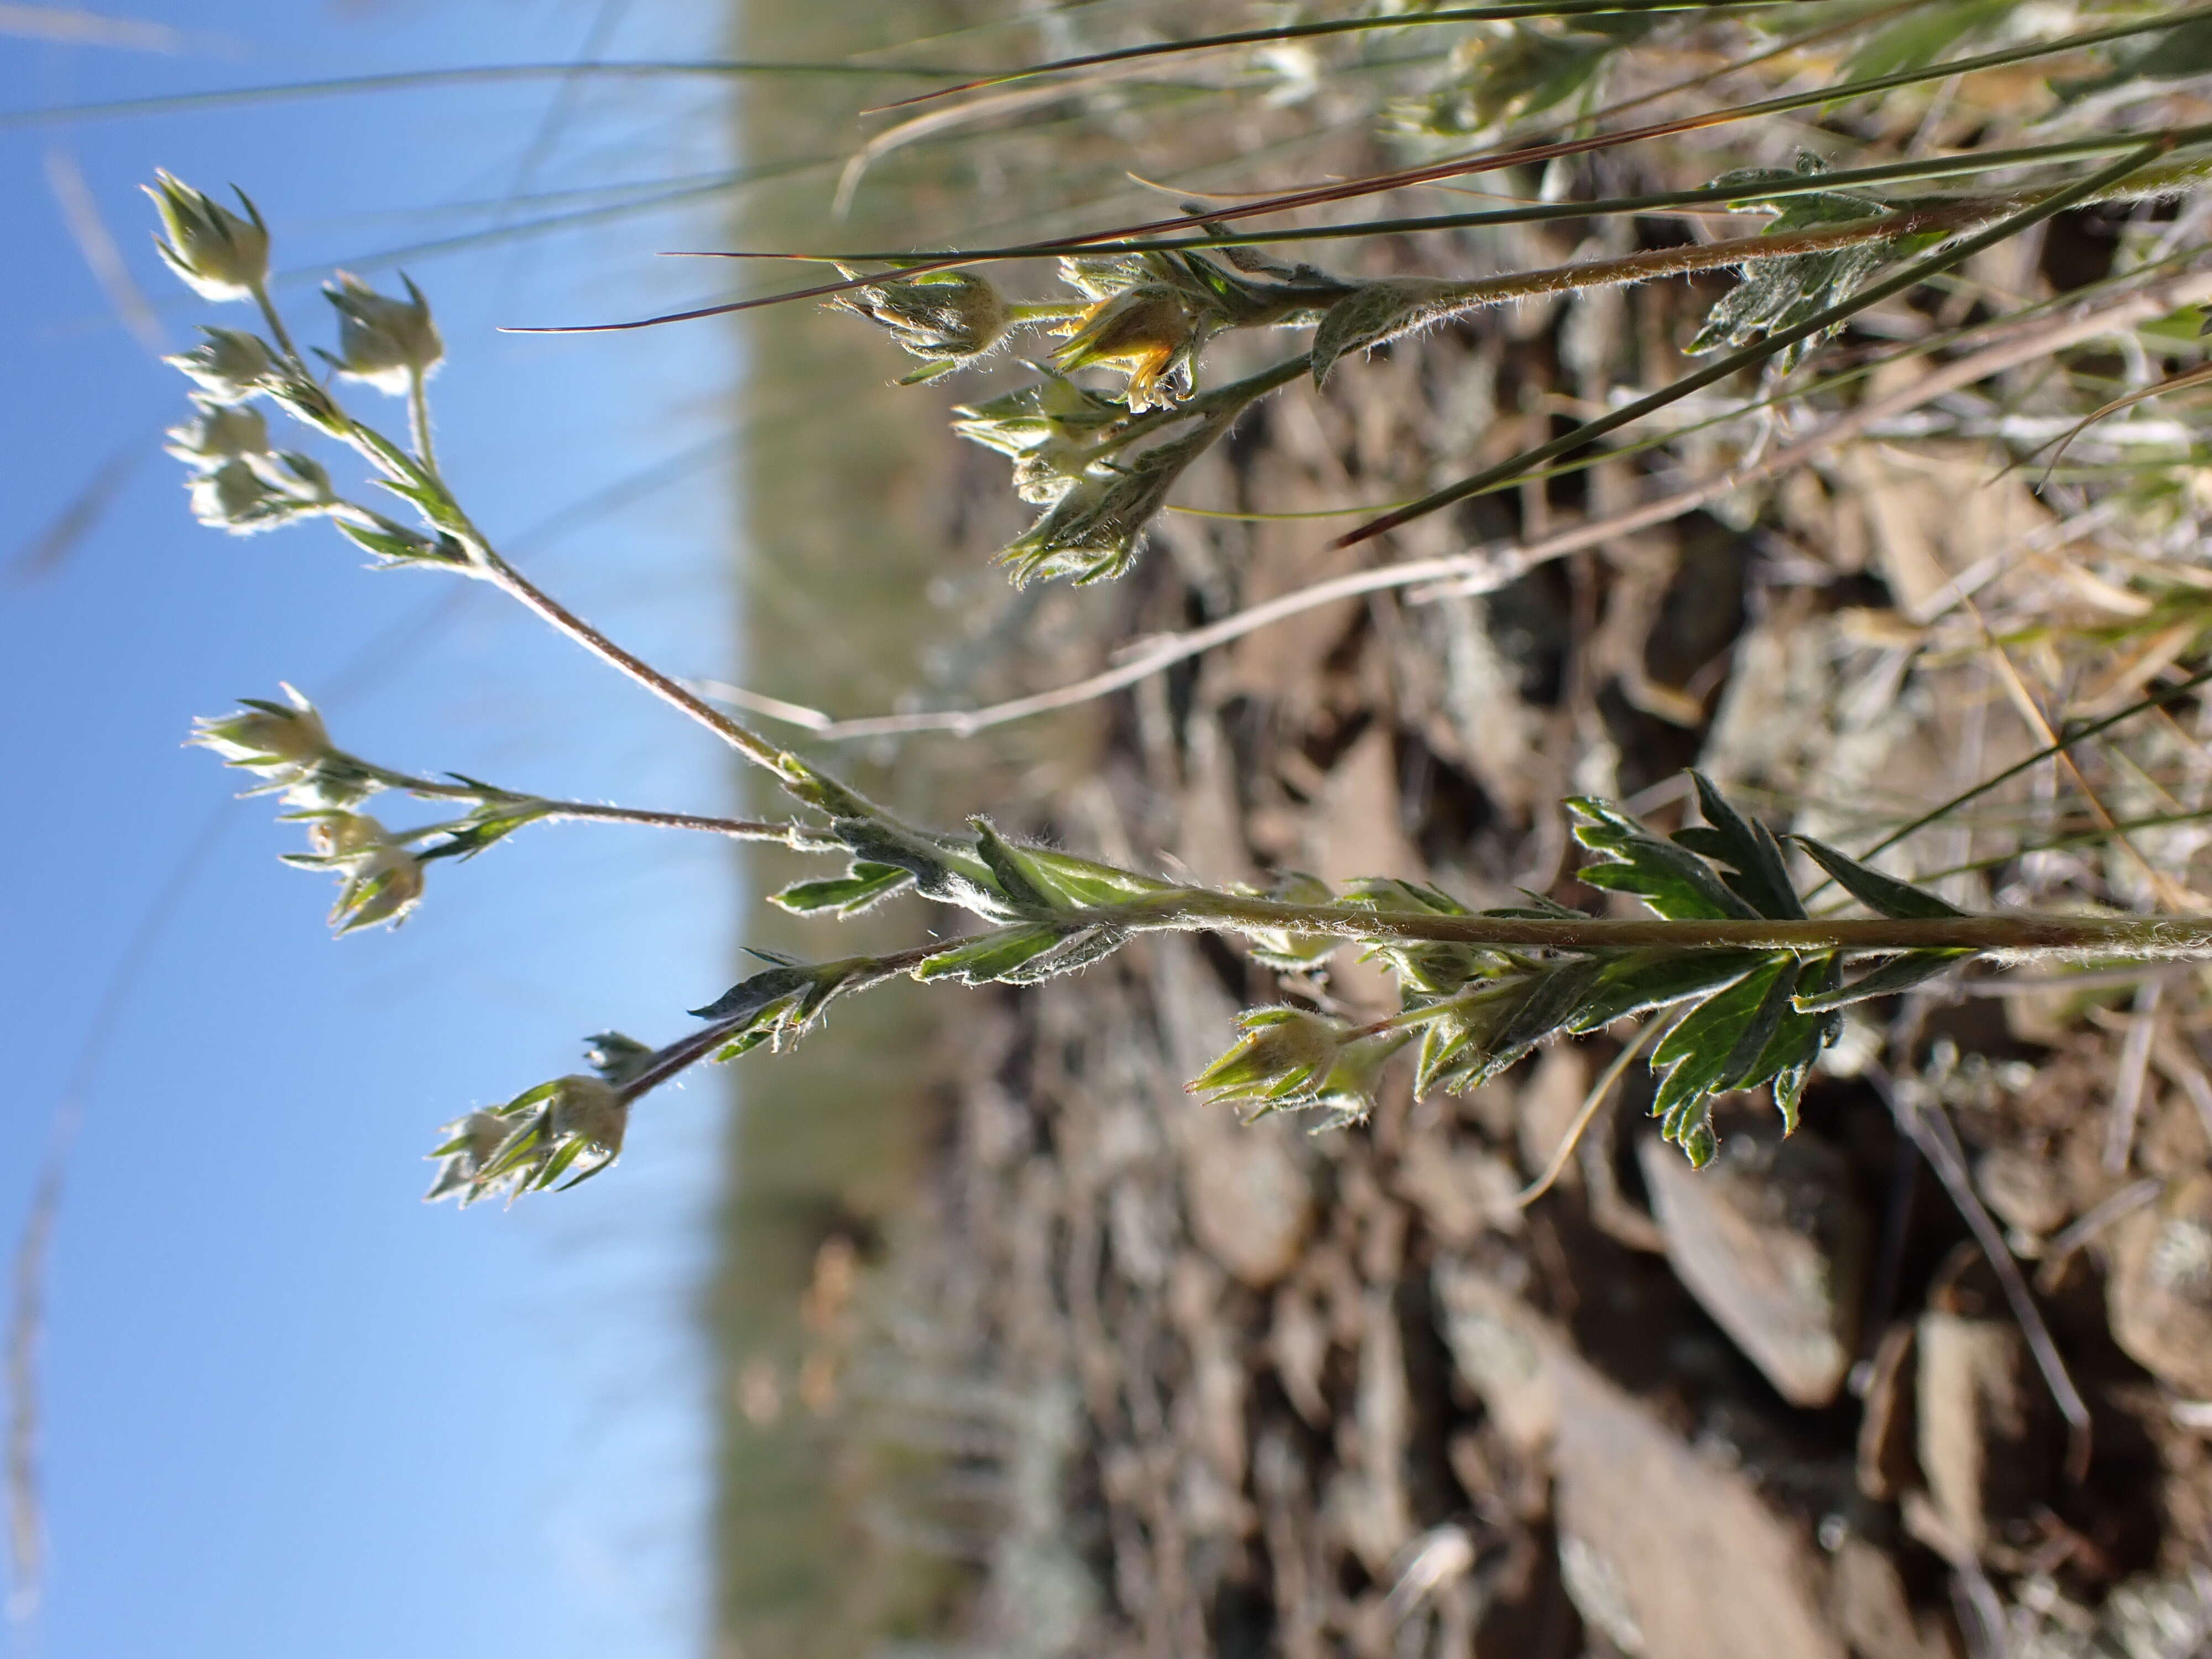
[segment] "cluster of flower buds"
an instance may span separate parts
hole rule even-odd
[[[1275,1006],[1249,1010],[1240,1015],[1241,1041],[1185,1087],[1212,1103],[1249,1106],[1254,1118],[1285,1109],[1321,1109],[1329,1114],[1321,1127],[1332,1127],[1362,1120],[1370,1111],[1382,1066],[1410,1039],[1405,1030],[1358,1030],[1332,1017],[1294,1007]]]
[[[379,294],[356,276],[343,271],[323,290],[339,319],[339,352],[324,355],[341,374],[392,394],[404,393],[417,377],[427,378],[442,360],[445,349],[426,299],[409,277],[400,275],[408,296],[404,301]]]
[[[202,297],[218,302],[254,298],[265,286],[269,272],[270,236],[255,204],[240,191],[236,192],[246,216],[240,216],[164,171],[157,171],[155,185],[144,187],[153,200],[167,235],[156,235],[155,246],[164,261],[177,276]]]
[[[455,1197],[462,1208],[486,1196],[504,1194],[510,1201],[523,1192],[552,1188],[566,1176],[570,1188],[611,1166],[620,1155],[631,1104],[619,1085],[607,1077],[576,1073],[538,1085],[501,1106],[477,1109],[444,1127],[445,1139],[428,1156],[440,1165],[425,1201]]]
[[[337,810],[320,810],[286,815],[308,824],[311,853],[283,855],[284,861],[298,867],[333,870],[341,878],[340,893],[329,916],[330,924],[339,936],[379,924],[399,925],[420,901],[425,886],[422,860],[373,817]]]
[[[283,793],[288,803],[308,809],[341,809],[351,806],[386,786],[377,769],[332,744],[323,720],[311,702],[294,687],[284,684],[285,703],[244,698],[239,709],[227,715],[197,718],[188,743],[212,750],[229,765],[249,770],[264,781],[248,793]]]
[[[933,380],[988,355],[1006,338],[1013,315],[1005,298],[989,280],[963,271],[943,270],[908,277],[890,277],[850,290],[830,301],[831,307],[864,315],[884,327],[903,350],[926,361],[924,368],[904,378],[901,384],[916,384]],[[848,277],[860,274],[841,265]]]
[[[338,503],[328,474],[321,465],[301,452],[273,450],[265,418],[249,401],[276,386],[283,378],[266,349],[256,337],[231,331],[210,330],[201,348],[168,359],[197,383],[193,419],[167,432],[167,451],[185,464],[193,515],[204,525],[235,534],[255,534],[302,518],[324,515]]]

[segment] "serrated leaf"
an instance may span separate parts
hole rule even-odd
[[[1595,958],[1586,957],[1568,961],[1541,977],[1492,1043],[1487,1070],[1497,1073],[1513,1064],[1546,1037],[1564,1027],[1579,1012],[1599,981],[1602,964]]]
[[[911,884],[912,873],[898,866],[862,860],[855,861],[845,877],[799,883],[769,896],[769,902],[793,914],[809,915],[830,912],[841,918],[856,915]]]
[[[1750,260],[1739,266],[1739,282],[1713,307],[1686,351],[1692,355],[1747,345],[1763,335],[1778,332],[1846,301],[1884,267],[1937,244],[1948,232],[1905,235],[1819,252]],[[1729,204],[1735,208],[1765,207],[1775,215],[1760,234],[1771,236],[1878,218],[1893,210],[1891,204],[1877,198],[1838,191],[1761,198],[1754,185],[1771,179],[1796,179],[1826,171],[1826,164],[1809,154],[1801,154],[1794,174],[1762,171],[1723,177],[1723,184],[1742,179],[1747,192]],[[1796,343],[1774,357],[1777,373],[1785,373],[1835,328],[1821,335]]]
[[[1966,914],[1930,893],[1875,870],[1812,838],[1801,835],[1793,837],[1832,878],[1868,908],[1891,919],[1936,919],[1960,917]]]
[[[1567,1026],[1575,1033],[1595,1030],[1622,1018],[1673,1005],[1734,983],[1766,958],[1766,953],[1752,951],[1652,948],[1620,952],[1602,959],[1596,981]]]
[[[1802,920],[1806,914],[1790,880],[1778,845],[1763,823],[1746,821],[1703,773],[1692,769],[1691,774],[1709,830],[1702,833],[1686,830],[1671,837],[1674,842],[1729,867],[1735,872],[1727,884],[1761,915],[1776,920]]]
[[[1967,950],[1914,951],[1892,958],[1848,984],[1808,997],[1801,991],[1797,1006],[1805,1012],[1836,1009],[1880,996],[1897,994],[1925,981],[1976,954]]]
[[[1585,866],[1578,876],[1589,885],[1636,894],[1660,915],[1673,920],[1757,919],[1757,912],[1721,881],[1710,865],[1689,849],[1652,835],[1640,823],[1605,802],[1577,796],[1565,803],[1583,821],[1574,827],[1576,840],[1603,860]]]
[[[1783,1033],[1781,1028],[1793,1015],[1792,997],[1799,973],[1799,965],[1790,962],[1772,979],[1749,1019],[1745,1023],[1711,1084],[1712,1091],[1753,1088],[1770,1079],[1810,1033],[1809,1029]],[[1800,1021],[1810,1021],[1817,1017],[1795,1016]]]
[[[1731,1086],[1733,1073],[1750,1068],[1765,1049],[1782,1012],[1788,1011],[1788,993],[1799,969],[1795,958],[1780,953],[1769,957],[1744,977],[1692,1009],[1662,1040],[1652,1057],[1651,1068],[1662,1077],[1650,1110],[1662,1120],[1665,1137],[1681,1142],[1685,1126],[1704,1121],[1708,1097]]]
[[[1793,1011],[1783,1018],[1746,1086],[1770,1083],[1772,1099],[1787,1133],[1794,1133],[1798,1125],[1798,1108],[1802,1091],[1820,1053],[1834,1042],[1844,1027],[1841,1015],[1831,1011],[1807,1011],[1796,998],[1820,997],[1833,987],[1839,973],[1839,963],[1832,955],[1807,963],[1799,971],[1793,994]]]

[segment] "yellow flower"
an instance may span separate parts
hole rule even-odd
[[[1188,296],[1164,284],[1144,284],[1125,289],[1091,306],[1077,321],[1066,342],[1054,354],[1060,367],[1067,371],[1098,364],[1124,368],[1128,373],[1127,404],[1133,411],[1166,407],[1179,400],[1178,377],[1187,380],[1188,366],[1203,338],[1202,315]]]

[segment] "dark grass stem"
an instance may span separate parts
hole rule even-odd
[[[684,251],[671,257],[759,260],[896,262],[943,260],[958,264],[997,263],[1070,254],[1112,255],[1267,246],[1498,227],[1721,205],[1746,198],[1746,187],[1739,183],[1699,186],[1641,196],[1518,204],[1497,209],[1359,221],[1341,224],[1127,241],[1073,240],[962,251],[951,249],[813,252]],[[1827,172],[1759,185],[1756,194],[1761,203],[1894,183],[1953,178],[2116,153],[2158,139],[2170,140],[2177,150],[2212,142],[2212,123],[2157,131],[2102,134],[2002,150],[1978,151]]]
[[[1331,543],[1333,548],[1350,547],[1469,497],[1516,482],[1526,470],[1565,455],[1707,386],[1759,365],[1794,345],[1816,338],[1881,301],[1900,294],[2006,240],[2128,177],[2169,149],[2169,141],[2162,139],[2134,150],[2116,163],[1917,262],[1802,321],[1731,353],[1656,392],[1577,427],[1565,434],[1438,489],[1406,507],[1369,521]]]
[[[1168,233],[1207,229],[1213,223],[1260,216],[1425,184],[1613,148],[1841,101],[1907,85],[2002,67],[2212,18],[2212,3],[2187,9],[2159,17],[1922,68],[1792,94],[1621,131],[1510,149],[1483,151],[1418,167],[1261,198],[1256,201],[1110,228],[1053,245],[1055,249]],[[864,276],[779,294],[720,303],[617,323],[507,328],[506,331],[530,333],[612,332],[724,315],[798,300],[827,298],[880,279]],[[916,262],[903,266],[904,275],[918,276],[968,263],[964,256]]]
[[[1528,20],[1585,15],[1612,15],[1771,9],[1787,0],[1550,0],[1536,3],[1457,7],[1371,17],[1333,20],[1221,33],[1115,49],[1051,61],[973,79],[863,111],[862,114],[882,114],[945,98],[1061,72],[1193,52],[1429,25]]]

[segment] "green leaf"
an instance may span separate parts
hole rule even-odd
[[[1742,979],[1711,996],[1685,1016],[1660,1043],[1650,1063],[1661,1079],[1650,1111],[1662,1121],[1662,1134],[1690,1149],[1686,1135],[1707,1121],[1710,1097],[1731,1086],[1733,1073],[1750,1068],[1764,1050],[1787,1003],[1798,967],[1793,957],[1778,952],[1764,961]]]
[[[979,854],[1009,898],[1031,909],[1060,909],[1118,905],[1151,894],[1169,890],[1169,884],[1048,848],[1009,841],[983,817],[971,819]]]
[[[1652,835],[1640,823],[1607,803],[1577,796],[1565,804],[1582,821],[1574,827],[1576,839],[1601,859],[1580,871],[1580,878],[1592,886],[1637,894],[1660,916],[1673,920],[1756,919],[1757,912],[1722,881],[1705,860],[1689,849]]]
[[[1774,920],[1802,920],[1806,914],[1791,882],[1778,844],[1763,823],[1746,821],[1701,771],[1690,771],[1710,830],[1678,831],[1672,838],[1675,842],[1724,865],[1734,872],[1726,878],[1728,885],[1762,915]]]
[[[1764,335],[1784,331],[1849,300],[1883,267],[1943,241],[1946,232],[1892,238],[1820,252],[1746,261],[1736,286],[1714,305],[1686,351],[1691,355],[1745,346]],[[1775,214],[1761,234],[1778,235],[1878,218],[1893,210],[1891,204],[1874,197],[1837,191],[1761,198],[1755,187],[1762,183],[1796,180],[1826,171],[1826,163],[1809,153],[1801,153],[1794,173],[1760,169],[1721,178],[1717,185],[1743,181],[1747,192],[1729,204],[1736,209],[1766,207]],[[1799,342],[1775,355],[1775,372],[1786,374],[1805,353],[1842,326],[1840,323],[1821,334]]]
[[[1322,386],[1337,360],[1352,352],[1370,350],[1450,316],[1455,306],[1455,295],[1465,285],[1428,276],[1402,276],[1366,283],[1328,307],[1317,325],[1310,355],[1310,373],[1316,387]]]
[[[1966,950],[1913,951],[1892,958],[1848,984],[1808,995],[1801,988],[1797,1003],[1800,1011],[1811,1012],[1837,1009],[1879,996],[1898,994],[1940,974],[1977,953]]]
[[[1669,1006],[1734,983],[1767,958],[1767,953],[1753,951],[1655,948],[1625,951],[1604,958],[1595,983],[1567,1025],[1574,1032],[1590,1032],[1622,1018]]]
[[[799,883],[771,896],[769,902],[799,915],[830,912],[841,919],[859,914],[913,883],[912,872],[896,866],[860,860],[854,862],[845,877]]]
[[[694,1017],[721,1023],[756,1018],[800,995],[814,983],[816,975],[812,969],[796,964],[774,967],[743,980],[710,1004],[689,1011]]]
[[[359,524],[343,517],[333,517],[332,521],[340,532],[364,550],[379,557],[396,561],[410,561],[433,556],[428,544],[413,537],[381,532]]]
[[[1580,1010],[1597,984],[1602,966],[1595,958],[1583,957],[1568,961],[1541,977],[1492,1043],[1486,1071],[1495,1073],[1516,1062],[1545,1037],[1563,1028]]]
[[[1925,890],[1887,876],[1810,837],[1800,835],[1793,837],[1825,871],[1863,904],[1883,916],[1894,919],[1935,919],[1960,917],[1966,914]]]
[[[1115,952],[1128,940],[1127,931],[1097,925],[1063,936],[1054,946],[997,975],[1001,983],[1030,984],[1079,970]]]
[[[1875,32],[1859,46],[1836,78],[1839,84],[1877,78],[1927,66],[1975,33],[2002,20],[2014,0],[1941,0],[1936,4],[1923,3],[1905,17]]]
[[[1064,936],[1058,927],[1042,925],[1018,925],[994,929],[958,943],[928,957],[914,969],[913,977],[921,981],[948,979],[972,985],[1000,980],[1060,944]]]
[[[2141,40],[2130,50],[2115,53],[2113,70],[2104,76],[2081,81],[2053,83],[2053,90],[2068,101],[2140,80],[2179,78],[2212,70],[2212,19],[2197,18]]]
[[[1008,918],[1012,913],[989,867],[973,846],[958,837],[934,836],[876,817],[841,816],[833,820],[832,830],[860,860],[892,866],[908,871],[921,894],[996,920]],[[826,800],[836,803],[842,789],[823,780],[819,787]],[[817,787],[811,776],[797,792],[805,799]]]
[[[1840,970],[1836,958],[1829,955],[1805,963],[1797,975],[1793,993],[1793,1010],[1780,1021],[1757,1066],[1740,1087],[1769,1082],[1775,1106],[1784,1122],[1785,1133],[1795,1133],[1798,1121],[1798,1108],[1802,1091],[1820,1053],[1835,1042],[1842,1029],[1842,1015],[1829,1011],[1808,1011],[1798,998],[1819,998],[1833,986]]]

